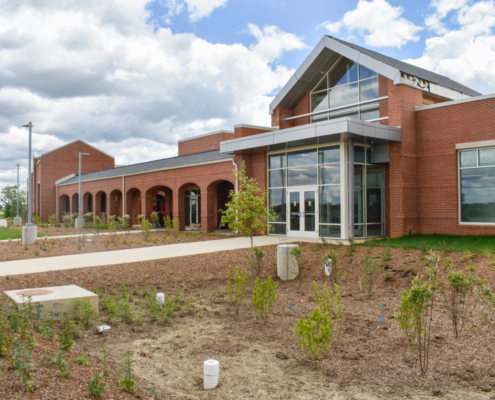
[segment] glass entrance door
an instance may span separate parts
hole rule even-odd
[[[317,196],[317,188],[291,188],[287,190],[287,197],[289,204],[287,208],[289,225],[288,230],[288,236],[311,237],[318,238],[317,223],[318,207],[316,202]]]

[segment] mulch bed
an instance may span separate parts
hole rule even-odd
[[[300,243],[304,252],[302,278],[289,282],[279,282],[276,306],[272,318],[266,326],[259,323],[247,302],[237,319],[226,300],[225,283],[228,265],[247,267],[246,250],[239,250],[136,263],[12,276],[0,279],[0,291],[64,285],[77,283],[88,289],[97,287],[103,292],[124,282],[128,287],[145,282],[160,289],[168,296],[178,291],[194,297],[197,303],[217,308],[218,312],[208,314],[208,318],[216,319],[226,326],[229,337],[238,337],[249,341],[278,342],[285,355],[311,367],[303,350],[298,349],[295,328],[296,320],[307,316],[314,308],[312,280],[317,280],[321,292],[322,284],[330,284],[323,276],[322,258],[325,252],[334,249],[339,255],[339,265],[345,272],[340,285],[344,312],[343,325],[345,336],[336,348],[331,350],[328,358],[318,362],[318,368],[332,381],[342,385],[373,385],[425,389],[436,395],[449,392],[454,385],[489,392],[495,387],[494,332],[487,327],[475,312],[460,340],[455,340],[446,313],[439,301],[433,316],[433,337],[428,375],[422,377],[414,354],[408,353],[404,337],[393,317],[399,306],[403,290],[410,287],[410,281],[416,274],[424,274],[425,267],[419,250],[390,249],[392,257],[387,269],[380,267],[380,277],[374,297],[369,300],[360,289],[360,260],[370,251],[369,256],[378,257],[384,248],[357,247],[352,263],[343,246],[327,246],[320,249],[316,244]],[[43,388],[31,395],[20,393],[17,378],[13,378],[10,370],[3,378],[2,388],[5,398],[85,398],[86,386],[91,371],[97,368],[97,361],[76,379],[54,378],[49,390]],[[123,343],[152,337],[164,327],[151,322],[142,327],[126,326],[105,333],[108,343]],[[482,255],[473,254],[475,274],[488,280],[493,289],[495,282],[494,265]],[[275,276],[276,246],[265,246],[264,250],[270,250],[265,267],[268,274]],[[91,332],[79,345],[91,352],[97,350],[100,338]],[[450,253],[455,269],[466,271],[468,264],[465,253]],[[108,398],[127,398],[114,383]],[[39,366],[42,376],[55,375]],[[441,277],[445,276],[444,267],[440,263]],[[39,349],[46,345],[41,339]],[[444,253],[436,252],[443,259]],[[380,323],[381,316],[386,322]]]
[[[188,243],[209,240],[218,240],[227,238],[228,236],[220,234],[197,232],[182,232],[166,230],[151,232],[148,239],[141,233],[128,233],[113,235],[83,236],[70,238],[58,239],[49,237],[45,239],[38,238],[36,243],[28,246],[23,246],[21,241],[0,242],[0,261],[6,261],[66,255],[90,253],[144,247],[183,243]],[[88,232],[82,231],[83,234]]]

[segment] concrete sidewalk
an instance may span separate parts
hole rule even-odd
[[[239,249],[250,248],[250,238],[235,237],[227,239],[147,247],[72,255],[0,262],[0,276],[13,275],[59,270],[120,264],[161,259],[217,252]],[[258,246],[275,245],[288,239],[287,237],[271,236],[259,236],[254,238],[254,244]],[[317,242],[317,239],[291,238],[291,242]]]

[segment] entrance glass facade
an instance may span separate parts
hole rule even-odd
[[[190,188],[185,191],[185,225],[188,226],[199,225],[201,222],[201,194],[199,188]]]
[[[343,169],[347,145],[343,143],[268,154],[268,170],[269,204],[275,212],[275,221],[271,223],[273,230],[269,233],[279,235],[337,238],[346,239],[343,223],[347,224],[346,213],[347,206],[345,202],[348,184]],[[384,236],[384,200],[383,167],[379,165],[370,165],[370,147],[355,146],[355,164],[354,168],[355,180],[355,223],[354,230],[356,238]]]

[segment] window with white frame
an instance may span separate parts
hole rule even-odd
[[[484,223],[495,224],[495,148],[484,148],[480,149],[464,150],[459,152],[459,164],[460,172],[459,176],[460,184],[460,223]]]

